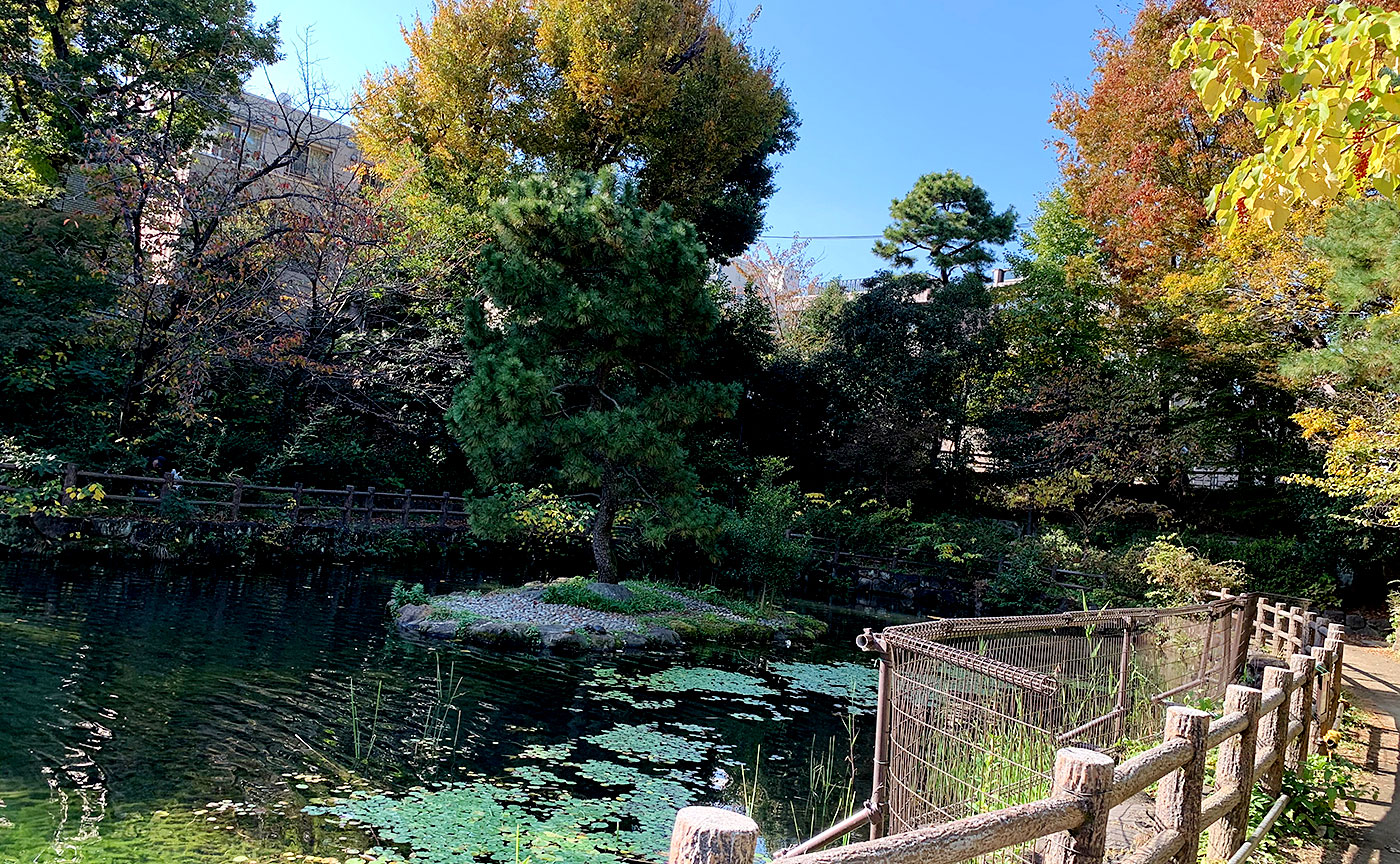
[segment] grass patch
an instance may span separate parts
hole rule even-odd
[[[469,610],[430,603],[430,612],[428,616],[430,620],[452,620],[457,622],[460,628],[472,624],[492,620]]]
[[[754,602],[724,595],[713,587],[697,589],[650,581],[631,580],[621,583],[633,594],[629,600],[619,601],[599,595],[590,589],[588,579],[580,577],[551,583],[543,589],[541,600],[547,602],[636,617],[645,624],[670,628],[688,640],[735,644],[754,644],[768,641],[781,632],[802,640],[813,640],[825,632],[826,624],[816,618],[779,608],[765,600]],[[737,617],[731,618],[712,610],[698,612],[685,609],[684,598],[704,603]]]
[[[631,600],[619,601],[605,597],[589,589],[589,580],[580,577],[567,580],[553,582],[544,588],[541,598],[543,602],[579,607],[602,612],[630,615],[643,615],[677,608],[677,602],[646,584],[635,582],[622,583],[632,592]]]

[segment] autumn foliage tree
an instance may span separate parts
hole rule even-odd
[[[417,19],[403,30],[411,55],[407,63],[366,79],[360,117],[361,145],[387,178],[448,202],[448,216],[469,217],[502,192],[508,180],[541,168],[592,171],[618,163],[634,178],[644,207],[670,203],[678,216],[695,224],[712,257],[725,258],[739,254],[759,233],[766,199],[774,192],[772,157],[789,149],[795,141],[796,116],[769,58],[747,46],[744,30],[724,27],[704,0],[635,0],[606,4],[577,0],[453,0],[437,5],[431,21]]]
[[[1239,111],[1248,116],[1260,141],[1211,192],[1208,200],[1227,239],[1252,232],[1281,233],[1289,228],[1295,212],[1351,199],[1332,210],[1316,247],[1334,267],[1334,275],[1322,292],[1324,303],[1310,344],[1282,359],[1282,372],[1310,389],[1311,405],[1296,416],[1306,435],[1326,444],[1325,475],[1306,479],[1335,496],[1360,500],[1359,519],[1400,525],[1400,373],[1400,324],[1394,248],[1400,229],[1395,200],[1400,191],[1399,121],[1400,117],[1400,15],[1341,2],[1300,16],[1279,36],[1234,19],[1198,20],[1173,47],[1171,61],[1187,70],[1204,109],[1216,115]]]
[[[1212,187],[1257,145],[1251,123],[1238,111],[1216,115],[1204,108],[1191,90],[1190,71],[1171,67],[1170,48],[1194,21],[1229,16],[1252,23],[1264,32],[1281,34],[1288,22],[1316,4],[1297,0],[1148,0],[1127,35],[1106,29],[1099,32],[1094,81],[1088,92],[1064,90],[1057,97],[1051,121],[1065,136],[1056,142],[1068,191],[1076,207],[1099,237],[1109,271],[1131,280],[1141,275],[1199,262],[1208,252],[1210,217],[1204,202]]]

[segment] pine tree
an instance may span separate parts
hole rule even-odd
[[[686,442],[686,430],[708,418],[733,413],[738,395],[736,384],[697,379],[693,368],[704,342],[717,326],[720,312],[708,287],[709,259],[691,224],[675,217],[667,204],[650,211],[641,205],[637,188],[609,168],[594,174],[531,177],[513,186],[512,194],[492,207],[495,240],[484,253],[478,276],[483,300],[468,318],[467,337],[474,373],[458,390],[448,418],[475,470],[489,482],[500,482],[539,463],[548,464],[567,488],[597,502],[590,535],[600,581],[618,581],[612,531],[620,518],[638,525],[644,539],[657,544],[674,534],[698,536],[713,530],[716,514],[702,495]]]
[[[884,239],[876,241],[873,251],[897,267],[914,267],[916,253],[925,253],[941,284],[950,285],[956,275],[978,271],[994,260],[989,247],[1008,243],[1015,234],[1016,214],[1012,207],[998,214],[985,191],[968,177],[950,171],[922,175],[905,198],[892,201],[890,213],[894,223],[884,231]]]

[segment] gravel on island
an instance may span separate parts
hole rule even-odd
[[[455,594],[435,599],[436,608],[468,612],[485,618],[512,623],[539,625],[557,625],[573,628],[595,627],[608,632],[643,632],[648,628],[635,618],[627,615],[597,611],[569,605],[546,603],[541,600],[542,589],[531,588],[474,595]]]

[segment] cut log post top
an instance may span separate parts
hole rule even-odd
[[[758,832],[757,824],[750,817],[728,810],[711,807],[685,807],[678,812],[675,820],[667,864],[752,864],[756,855]]]
[[[1104,860],[1106,846],[1109,809],[1108,797],[1113,787],[1115,763],[1111,756],[1096,751],[1080,748],[1064,748],[1057,752],[1053,778],[1054,795],[1073,797],[1085,814],[1085,820],[1079,827],[1052,841],[1045,850],[1046,864],[1097,864]]]

